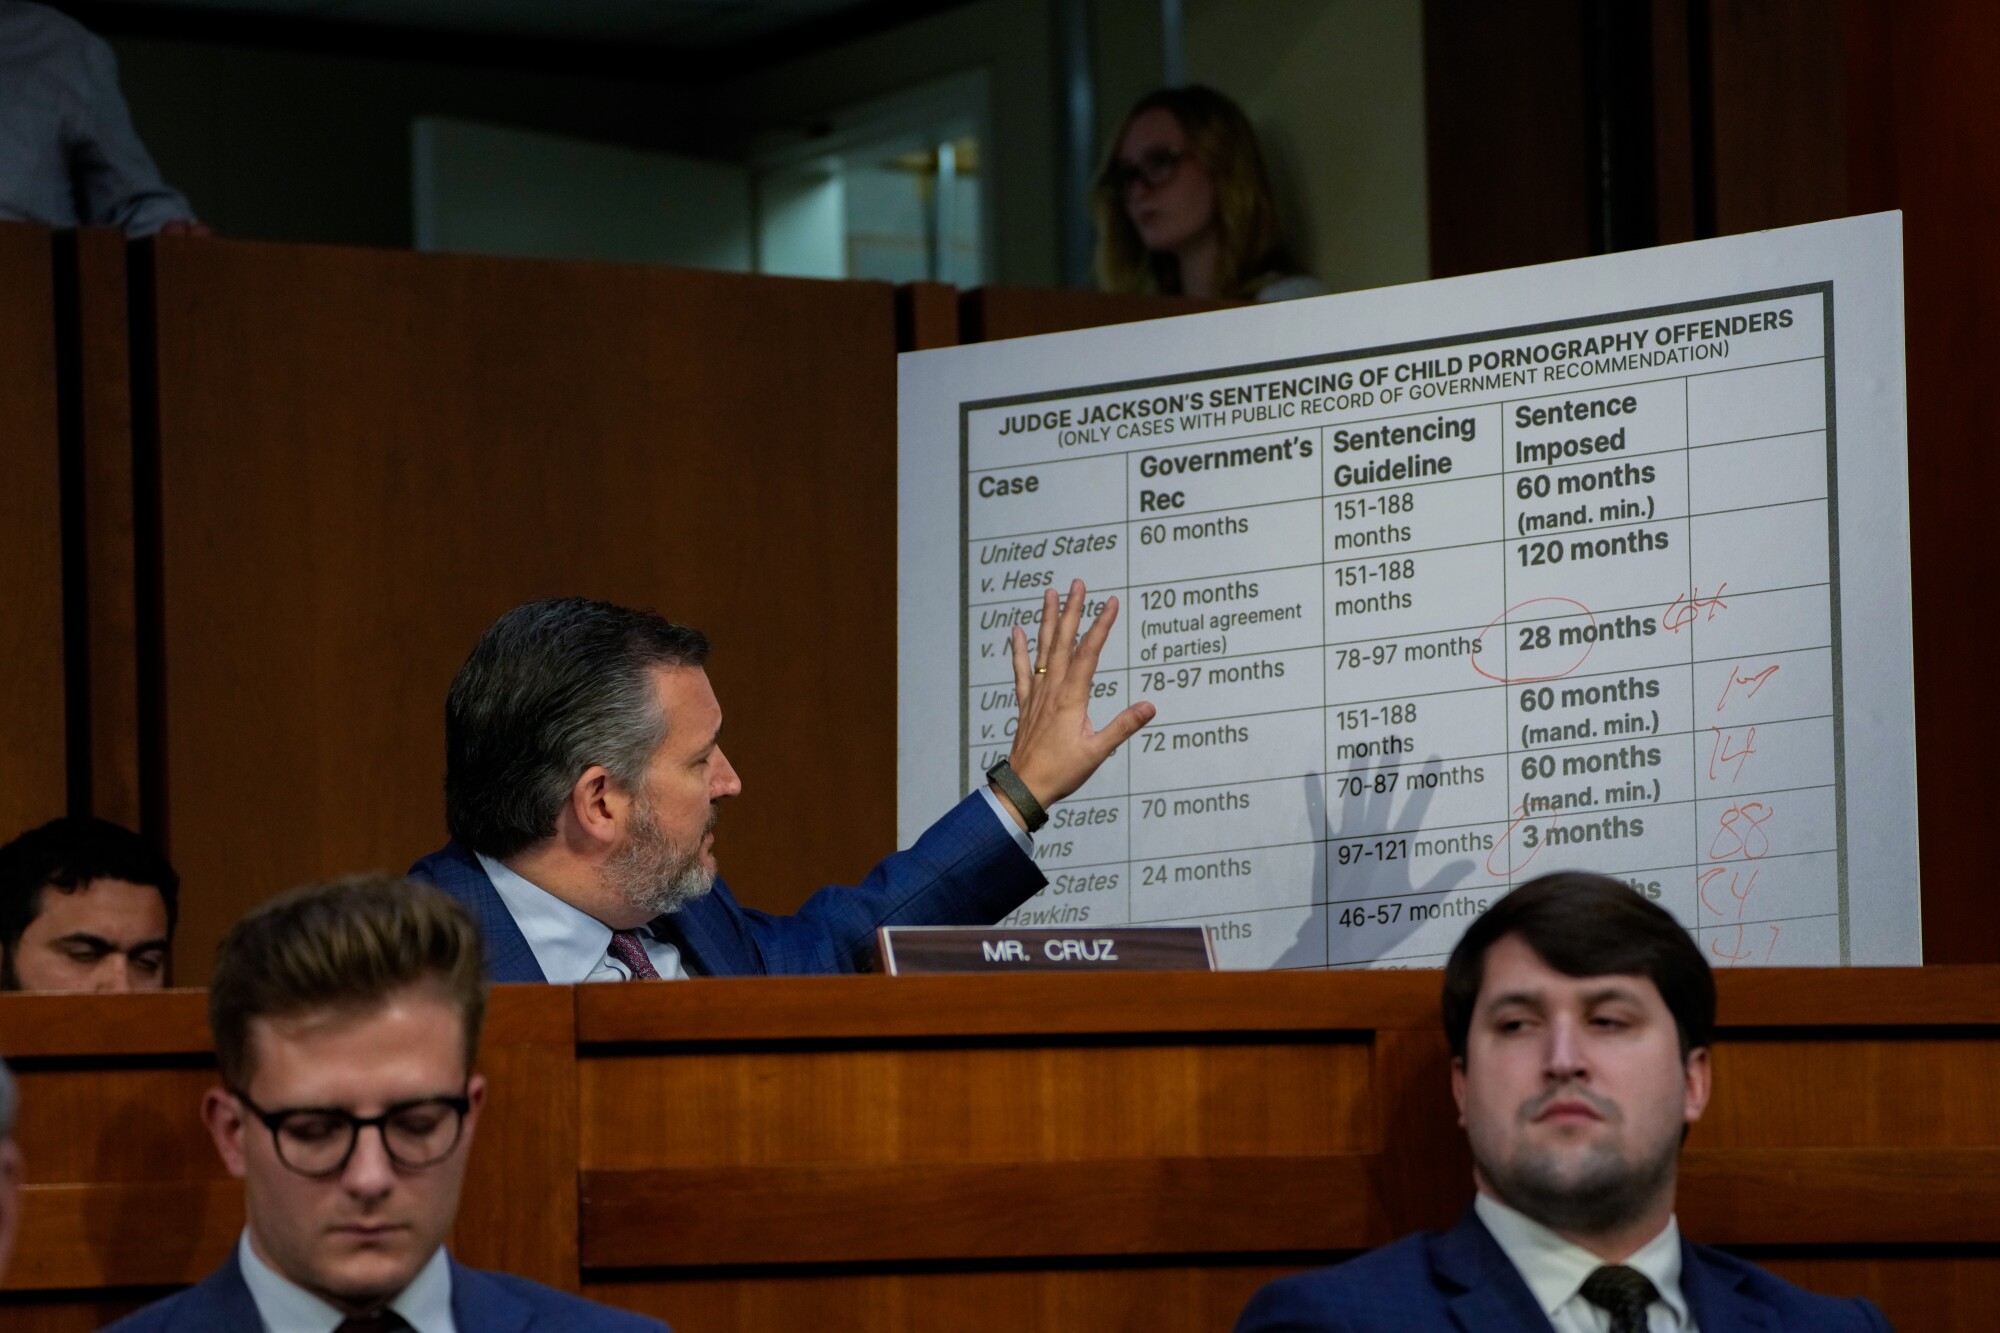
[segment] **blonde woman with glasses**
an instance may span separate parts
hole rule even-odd
[[[1129,112],[1097,177],[1093,203],[1098,228],[1097,277],[1103,290],[1121,292],[1152,292],[1213,299],[1281,300],[1326,293],[1325,285],[1300,269],[1287,246],[1263,160],[1250,121],[1233,101],[1213,89],[1197,85],[1151,92]]]

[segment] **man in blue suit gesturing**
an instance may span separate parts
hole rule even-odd
[[[575,597],[532,603],[509,611],[487,630],[456,677],[447,700],[446,816],[452,842],[411,868],[471,909],[485,938],[494,980],[574,982],[726,975],[857,971],[870,960],[876,927],[891,924],[989,924],[1042,887],[1030,836],[1047,817],[1045,808],[1070,794],[1155,713],[1151,703],[1131,704],[1098,731],[1086,715],[1098,659],[1118,611],[1115,597],[1079,636],[1085,589],[1078,581],[1064,602],[1047,592],[1034,657],[1018,627],[1011,644],[1020,717],[1009,758],[988,771],[989,781],[857,886],[824,889],[789,918],[744,909],[716,874],[712,833],[719,805],[742,787],[720,744],[722,712],[703,668],[709,644],[701,633],[651,614]]]
[[[479,935],[462,909],[428,886],[378,875],[303,887],[262,904],[234,926],[219,948],[208,1000],[221,1084],[203,1099],[202,1116],[227,1170],[244,1181],[246,1228],[222,1265],[203,1281],[112,1326],[120,1333],[667,1333],[660,1322],[580,1299],[525,1279],[465,1268],[444,1250],[488,1088],[474,1066],[487,997]]]
[[[1476,1201],[1453,1230],[1406,1239],[1340,1266],[1279,1280],[1256,1293],[1238,1321],[1237,1333],[1879,1333],[1888,1323],[1872,1303],[1811,1294],[1741,1260],[1681,1239],[1673,1211],[1680,1142],[1708,1103],[1716,994],[1712,975],[1697,946],[1671,915],[1616,879],[1566,872],[1534,880],[1503,897],[1472,924],[1447,961],[1443,997],[1444,1026],[1453,1052],[1452,1087],[1475,1162]]]

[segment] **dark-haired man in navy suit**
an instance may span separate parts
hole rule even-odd
[[[1455,1228],[1441,1234],[1414,1236],[1340,1266],[1279,1280],[1256,1293],[1239,1320],[1236,1333],[1880,1333],[1889,1325],[1872,1303],[1814,1295],[1733,1257],[1683,1240],[1673,1214],[1680,1142],[1708,1103],[1716,988],[1702,953],[1671,915],[1614,879],[1571,872],[1546,876],[1510,892],[1473,923],[1446,964],[1443,1019],[1454,1056],[1452,1085],[1475,1162],[1476,1200]]]
[[[231,929],[218,952],[208,1000],[221,1084],[204,1097],[202,1115],[226,1169],[244,1181],[246,1228],[222,1265],[205,1280],[112,1326],[116,1333],[668,1333],[659,1321],[596,1304],[522,1278],[466,1268],[445,1251],[487,1089],[475,1063],[487,995],[479,933],[463,909],[429,886],[379,875],[303,887],[262,904]]]
[[[1009,758],[909,848],[882,861],[861,886],[822,889],[791,917],[744,909],[716,874],[712,832],[720,804],[742,786],[720,743],[722,712],[703,668],[709,644],[701,633],[651,614],[576,597],[515,607],[487,630],[452,683],[447,702],[446,816],[452,842],[411,868],[471,909],[482,929],[494,980],[565,983],[713,975],[852,972],[868,964],[877,927],[892,924],[987,924],[999,919],[1043,886],[1030,836],[1046,817],[1045,808],[1073,792],[1155,712],[1149,703],[1131,704],[1099,731],[1087,718],[1094,669],[1118,610],[1114,597],[1079,637],[1085,589],[1079,581],[1064,602],[1047,592],[1034,657],[1018,627],[1011,644],[1020,716]]]

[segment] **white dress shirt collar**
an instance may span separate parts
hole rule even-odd
[[[477,853],[478,860],[522,934],[548,982],[563,984],[583,982],[605,957],[613,935],[612,928],[529,881],[494,858]]]
[[[1582,1284],[1605,1261],[1527,1216],[1482,1192],[1474,1200],[1476,1214],[1519,1273],[1552,1324],[1558,1329],[1608,1327],[1608,1321],[1580,1295]],[[1652,1308],[1657,1316],[1662,1305],[1669,1320],[1651,1319],[1651,1327],[1693,1333],[1694,1326],[1680,1283],[1682,1256],[1676,1218],[1670,1217],[1662,1231],[1622,1262],[1650,1279],[1660,1297]]]
[[[346,1316],[343,1312],[274,1271],[257,1256],[246,1229],[238,1244],[239,1266],[266,1333],[332,1333]],[[416,1333],[458,1333],[451,1309],[452,1286],[450,1264],[445,1250],[441,1245],[389,1307],[402,1317]]]
[[[612,928],[518,874],[503,863],[483,854],[474,854],[525,939],[545,978],[555,984],[628,980],[625,966],[607,956],[613,935]],[[642,927],[639,933],[650,961],[662,979],[683,979],[688,975],[677,946]]]

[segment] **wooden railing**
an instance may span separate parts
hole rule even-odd
[[[498,988],[481,1060],[492,1088],[453,1245],[467,1263],[507,1269],[665,1318],[684,1333],[808,1326],[839,1331],[967,1328],[1223,1330],[1262,1281],[1452,1221],[1469,1199],[1469,1162],[1449,1096],[1435,972],[1059,977],[773,979],[648,986]],[[1733,1247],[1820,1289],[1874,1296],[1904,1330],[1974,1328],[2000,1291],[2000,967],[1748,972],[1721,976],[1723,1032],[1715,1053],[1716,1096],[1685,1152],[1679,1214],[1691,1237]],[[84,1329],[200,1276],[219,1262],[241,1225],[240,1187],[224,1173],[195,1114],[213,1074],[199,992],[147,997],[0,996],[0,1043],[19,1073],[27,1180],[23,1235],[0,1302],[7,1328]]]

